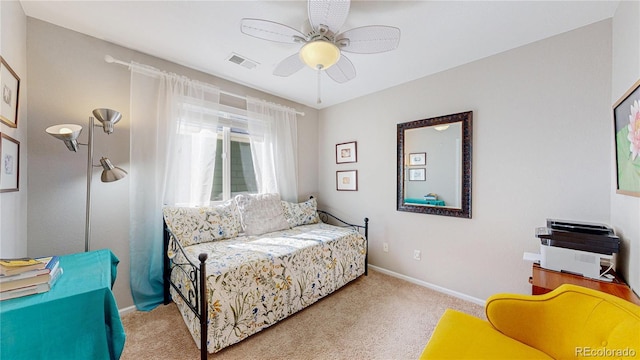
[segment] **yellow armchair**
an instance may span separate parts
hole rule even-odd
[[[608,359],[640,359],[640,306],[612,295],[574,285],[566,284],[544,295],[495,294],[487,300],[485,309],[488,322],[448,308],[442,316],[420,358],[427,359],[569,359],[587,358]]]

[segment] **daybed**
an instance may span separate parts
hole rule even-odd
[[[201,208],[167,207],[163,209],[165,224],[165,304],[169,303],[171,295],[201,352],[201,357],[206,358],[207,352],[214,353],[247,337],[310,305],[363,274],[367,272],[367,248],[368,218],[363,226],[344,222],[325,212],[318,211],[315,198],[299,204],[281,201],[278,194],[255,195],[239,195],[222,206]],[[327,224],[330,219],[332,223],[341,222],[341,226]]]
[[[454,310],[448,309],[439,321],[420,359],[562,359],[587,358],[610,359],[640,359],[640,306],[610,294],[570,284],[565,284],[544,295],[497,294],[492,296],[486,302],[487,321]]]

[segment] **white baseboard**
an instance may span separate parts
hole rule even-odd
[[[135,305],[134,305],[121,309],[119,309],[119,315],[122,316],[131,313],[135,311],[137,311],[137,309]]]
[[[404,275],[395,272],[376,266],[369,264],[368,266],[373,269],[382,273],[407,281],[448,295],[480,305],[484,307],[486,303],[484,300],[477,298],[455,291],[433,284]]]
[[[483,306],[485,306],[485,301],[478,298],[472,297],[468,295],[455,291],[433,284],[404,275],[395,272],[373,265],[369,264],[368,267],[380,272],[415,284],[421,286],[449,295]],[[138,310],[134,305],[122,309],[119,309],[119,315],[122,316]]]

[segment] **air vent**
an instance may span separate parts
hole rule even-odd
[[[242,66],[248,69],[252,69],[256,67],[258,64],[257,62],[250,60],[244,57],[234,53],[232,53],[230,57],[227,60],[231,62]]]

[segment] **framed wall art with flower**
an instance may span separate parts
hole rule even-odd
[[[336,171],[336,189],[339,191],[358,191],[357,170],[348,170],[346,171]]]
[[[640,197],[640,79],[613,105],[614,119],[614,130],[616,157],[617,193],[633,196]]]
[[[345,163],[353,163],[357,162],[357,142],[351,142],[336,144],[336,164]]]

